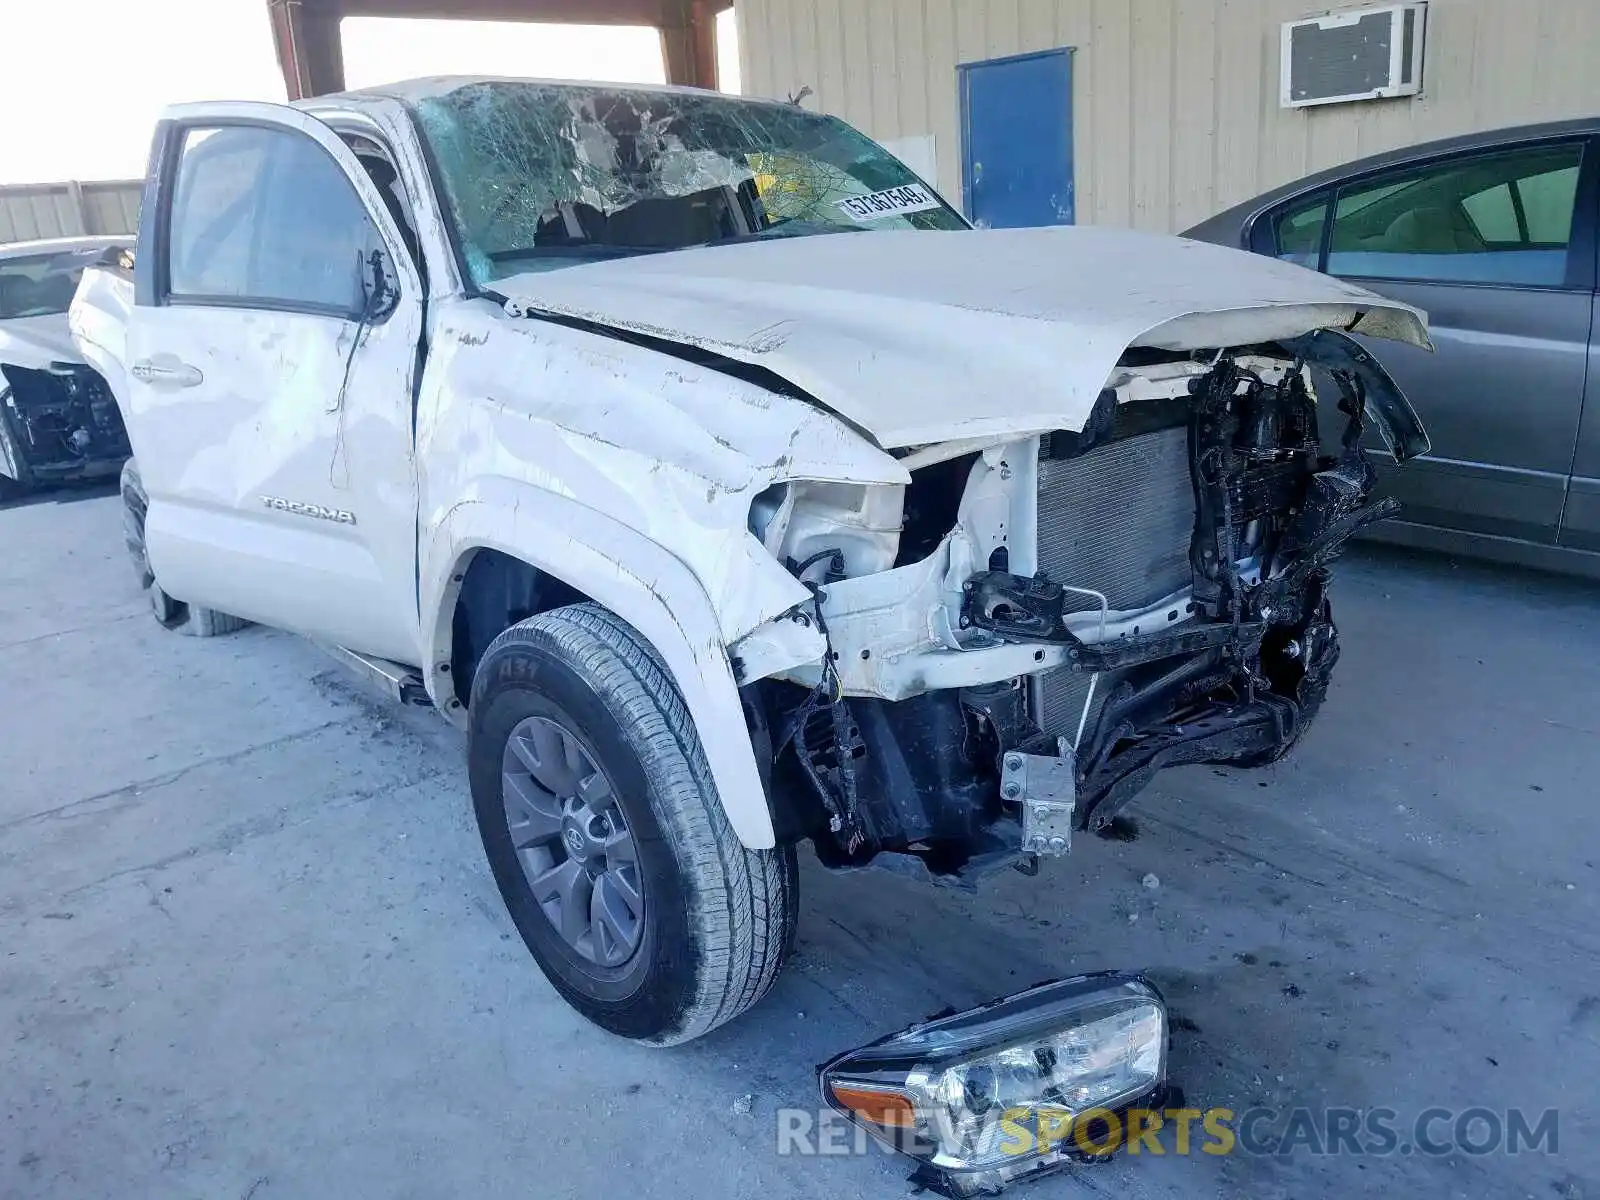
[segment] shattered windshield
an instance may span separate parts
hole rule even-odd
[[[0,260],[0,319],[14,319],[66,313],[74,296],[83,269],[97,257],[95,250],[32,255]]]
[[[760,238],[880,229],[961,229],[965,222],[889,152],[846,123],[792,106],[711,95],[518,82],[472,83],[414,103],[418,124],[433,154],[468,272],[477,286],[520,272],[554,268],[582,261]]]

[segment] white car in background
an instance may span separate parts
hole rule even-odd
[[[66,316],[84,268],[116,252],[131,257],[132,237],[97,236],[30,241],[0,246],[0,495],[46,483],[115,476],[131,451],[117,404],[100,373],[84,362],[71,337]]]

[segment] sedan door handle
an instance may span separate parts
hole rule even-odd
[[[131,375],[140,381],[157,386],[178,387],[193,387],[203,383],[204,375],[197,367],[164,355],[160,360],[148,359],[138,361],[131,367]]]

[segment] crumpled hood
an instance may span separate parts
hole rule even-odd
[[[1171,237],[1089,227],[1047,229],[852,233],[731,244],[517,275],[494,283],[513,311],[576,318],[692,346],[771,370],[891,448],[954,439],[1082,428],[1119,359],[1130,346],[1193,351],[1277,340],[1328,326],[1429,347],[1425,313],[1326,276],[1246,252]]]
[[[66,313],[0,321],[0,363],[38,370],[48,369],[53,363],[81,363],[84,359],[72,340]]]

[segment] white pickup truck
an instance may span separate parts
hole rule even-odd
[[[909,169],[845,123],[792,106],[696,91],[437,78],[300,103],[203,103],[168,110],[155,137],[135,264],[89,270],[70,314],[79,349],[112,385],[136,455],[124,479],[130,543],[162,624],[201,635],[264,622],[331,644],[466,729],[473,803],[492,872],[527,946],[564,998],[608,1030],[659,1045],[696,1037],[750,1007],[771,985],[794,939],[797,843],[808,839],[828,868],[881,862],[947,881],[1067,852],[1074,831],[1105,825],[1159,769],[1182,762],[1266,763],[1288,751],[1319,708],[1337,652],[1327,566],[1354,530],[1388,514],[1360,441],[1370,428],[1400,462],[1428,447],[1414,414],[1355,334],[1428,345],[1417,311],[1286,263],[1172,238],[1096,229],[975,230]]]

